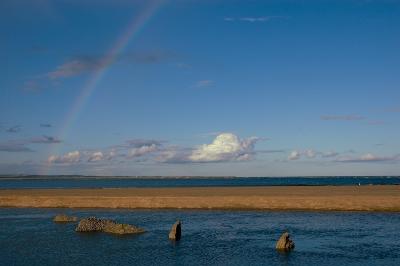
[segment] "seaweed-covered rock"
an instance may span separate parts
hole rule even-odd
[[[294,249],[295,245],[293,241],[290,238],[290,236],[288,232],[286,232],[282,234],[282,235],[279,239],[276,244],[276,249],[282,251],[289,251],[293,249]]]
[[[60,214],[56,215],[53,219],[54,222],[61,223],[71,222],[75,222],[79,219],[78,218],[74,216],[70,216],[63,214]]]
[[[145,232],[145,230],[141,228],[132,225],[126,224],[121,224],[113,222],[107,222],[104,227],[103,232],[111,233],[116,234],[132,234],[141,233]]]
[[[169,235],[169,239],[177,241],[179,241],[181,237],[181,223],[179,220],[175,222],[170,231]]]
[[[77,233],[78,232],[87,232],[102,231],[105,227],[105,226],[108,221],[112,222],[109,220],[107,220],[99,219],[95,217],[90,217],[81,220],[76,228]]]
[[[126,224],[120,224],[115,222],[111,220],[101,219],[99,219],[95,217],[90,217],[88,218],[82,219],[79,223],[76,229],[77,232],[91,232],[100,231],[108,233],[121,234],[128,234],[141,233],[145,232],[144,229],[132,225]]]

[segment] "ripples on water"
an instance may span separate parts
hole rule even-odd
[[[94,210],[18,209],[0,209],[0,265],[184,265],[400,265],[400,213],[305,212],[207,211],[113,210],[98,209]],[[54,224],[51,218],[60,211],[64,211],[82,217],[93,215],[133,224],[146,228],[149,232],[134,236],[117,236],[99,233],[82,234],[74,232],[75,224]],[[274,250],[275,243],[284,229],[290,229],[297,248],[289,254],[280,254]],[[168,231],[177,218],[183,220],[183,236],[181,241],[176,244],[168,240]]]

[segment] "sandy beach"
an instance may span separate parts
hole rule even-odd
[[[0,190],[0,207],[43,207],[56,208],[60,207],[67,208],[145,208],[196,209],[235,209],[239,210],[248,209],[271,210],[310,210],[333,211],[400,211],[400,186],[390,185],[382,186],[288,186],[266,187],[201,187],[179,188],[131,188],[123,189],[119,188],[107,189],[30,189]]]

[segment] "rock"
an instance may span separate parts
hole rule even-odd
[[[102,220],[95,217],[90,217],[81,220],[76,228],[76,231],[79,232],[85,232],[102,231],[104,228],[107,220]]]
[[[107,222],[103,230],[103,232],[118,234],[132,234],[141,233],[145,232],[145,230],[141,228],[132,225],[126,224],[121,224],[113,222]]]
[[[99,219],[95,217],[91,217],[83,219],[79,222],[79,223],[76,229],[77,232],[91,232],[100,231],[108,233],[121,234],[128,234],[141,233],[145,232],[145,230],[141,228],[132,225],[126,224],[120,224],[115,222],[111,220],[101,219]]]
[[[177,241],[179,241],[181,237],[181,223],[178,219],[172,227],[169,234],[169,239]]]
[[[57,215],[53,218],[54,223],[55,222],[59,222],[61,223],[68,222],[75,222],[79,219],[78,218],[74,216],[70,216],[63,214],[59,214]]]
[[[290,238],[290,236],[288,232],[284,232],[277,242],[276,247],[277,250],[284,251],[289,251],[293,249],[294,249],[295,245],[293,241]]]

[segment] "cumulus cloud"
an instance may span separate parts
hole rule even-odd
[[[52,155],[47,159],[48,163],[64,164],[68,164],[79,163],[81,159],[81,152],[79,151],[71,151],[73,152],[69,152],[61,156],[56,155]]]
[[[191,149],[189,153],[188,151],[184,149],[180,149],[177,147],[169,147],[165,149],[164,149],[158,153],[158,154],[155,158],[156,162],[167,163],[187,163],[191,161],[187,158],[191,153]]]
[[[92,163],[105,162],[113,160],[118,157],[123,159],[123,160],[141,157],[158,152],[162,149],[161,146],[163,141],[153,140],[137,139],[132,140],[128,140],[126,143],[102,149],[101,148],[94,150],[80,150],[70,152],[63,155],[51,155],[46,162],[51,163],[68,164],[79,163],[86,163],[84,162]],[[59,141],[54,138],[47,137],[47,139],[43,138],[39,139],[35,139],[35,143],[55,143]]]
[[[231,133],[222,133],[217,136],[211,144],[205,144],[200,146],[194,150],[188,158],[192,162],[211,162],[234,161],[240,161],[247,160],[251,159],[251,155],[255,153],[254,150],[254,146],[259,139],[258,137],[253,137],[241,140],[235,135]]]
[[[96,151],[98,152],[94,152],[91,154],[90,155],[88,159],[88,162],[95,162],[100,161],[104,159],[104,156],[102,152],[100,151]]]
[[[153,143],[154,144],[146,145],[142,145],[142,146],[131,149],[128,154],[128,158],[132,158],[139,157],[152,153],[158,151],[159,147],[158,149],[159,146]]]
[[[222,133],[215,137],[211,144],[206,144],[193,148],[184,148],[177,146],[166,146],[162,144],[166,141],[139,139],[130,140],[123,144],[114,146],[106,149],[99,149],[95,151],[73,151],[60,156],[58,155],[52,155],[47,159],[48,163],[71,164],[76,163],[108,161],[117,157],[121,158],[123,162],[133,159],[143,161],[149,161],[159,163],[197,163],[216,162],[239,161],[246,161],[251,160],[253,156],[257,153],[254,149],[255,143],[261,139],[257,137],[242,139],[231,133]]]
[[[291,152],[288,157],[288,160],[295,160],[299,159],[301,155],[299,151],[295,150]]]
[[[327,151],[329,152],[324,152],[320,155],[324,158],[328,158],[335,157],[339,154],[337,152],[333,151]]]
[[[114,149],[114,153],[116,150],[120,150],[125,151],[124,156],[129,159],[136,158],[144,156],[155,153],[161,150],[162,150],[162,146],[165,141],[156,140],[150,139],[132,139],[121,145],[117,145],[113,147]]]
[[[314,150],[310,149],[309,149],[304,152],[305,156],[307,156],[309,158],[315,158],[316,156],[316,152]]]
[[[121,145],[118,147],[131,147],[138,148],[144,146],[149,146],[153,145],[153,144],[157,146],[161,146],[165,141],[150,139],[131,139],[133,140],[128,140],[125,145]]]
[[[113,158],[117,156],[117,151],[113,149],[114,150],[109,151],[107,158],[107,160],[112,160]]]
[[[120,155],[118,154],[116,150],[112,149],[113,150],[80,150],[72,151],[60,156],[58,155],[53,155],[49,156],[47,161],[48,163],[65,164],[73,164],[80,163],[82,164],[86,162],[91,163],[95,163],[109,161]]]

